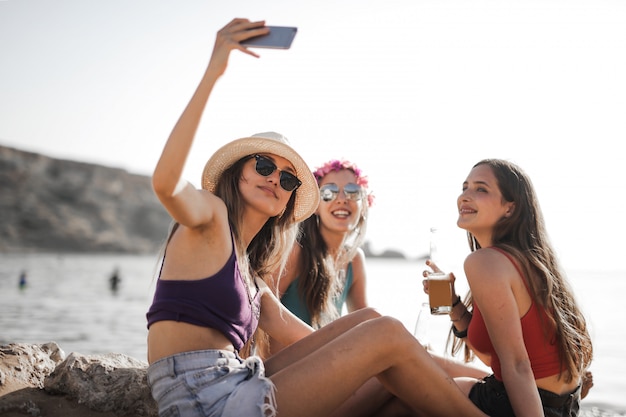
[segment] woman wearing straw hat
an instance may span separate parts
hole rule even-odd
[[[300,156],[280,134],[268,133],[235,140],[223,146],[206,163],[200,191],[182,178],[182,172],[202,114],[212,89],[226,68],[230,52],[235,49],[253,56],[258,56],[240,44],[243,40],[269,32],[263,22],[235,19],[218,32],[210,62],[194,94],[168,139],[153,175],[154,191],[175,222],[165,247],[153,302],[148,312],[148,383],[158,404],[160,416],[321,416],[330,414],[368,380],[375,377],[413,410],[438,415],[484,416],[430,358],[428,354],[398,320],[381,316],[371,309],[363,309],[339,319],[316,332],[284,308],[263,281],[281,263],[293,244],[298,222],[310,216],[318,205],[319,193],[315,179]],[[263,362],[259,357],[239,354],[258,327],[288,347]]]

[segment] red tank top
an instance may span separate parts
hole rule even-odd
[[[557,374],[561,371],[561,367],[555,330],[551,325],[546,333],[541,325],[550,325],[545,310],[533,301],[527,313],[520,319],[521,323],[525,346],[530,360],[535,379],[543,378]],[[497,380],[502,381],[501,364],[490,338],[482,315],[478,305],[474,301],[472,318],[468,330],[468,340],[477,351],[491,356],[491,367]],[[495,247],[491,247],[505,255],[512,262],[519,274],[524,277],[517,264],[507,252]],[[528,292],[528,287],[525,280],[524,282]]]

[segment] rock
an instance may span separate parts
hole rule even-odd
[[[89,417],[93,416],[110,417],[154,417],[158,416],[156,404],[152,398],[146,381],[147,363],[122,354],[84,355],[77,353],[70,353],[67,357],[55,342],[40,345],[22,344],[0,345],[0,415],[9,417],[26,416],[74,416]]]
[[[172,219],[159,202],[152,189],[150,177],[130,173],[122,169],[53,158],[0,145],[0,237],[0,252],[26,252],[30,251],[77,252],[153,253],[158,251]]]
[[[45,378],[54,371],[56,365],[64,359],[65,355],[59,346],[53,342],[40,345],[30,344],[11,344],[0,346],[0,396],[19,389],[28,387],[39,388],[43,388]]]
[[[158,417],[157,409],[146,382],[147,363],[135,359],[123,354],[85,355],[72,353],[63,360],[65,355],[56,343],[52,342],[40,345],[20,344],[0,345],[0,416],[5,417]],[[583,403],[579,417],[626,417],[625,410],[618,411]]]
[[[117,415],[150,416],[157,416],[156,404],[152,398],[146,379],[147,364],[126,355],[113,353],[88,356],[72,353],[45,379],[45,390],[54,395],[62,394],[83,404],[96,411],[113,412]]]

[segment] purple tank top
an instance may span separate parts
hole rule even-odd
[[[147,313],[148,328],[155,322],[165,320],[179,321],[201,326],[213,328],[223,333],[237,350],[241,349],[257,328],[260,309],[260,305],[258,286],[255,297],[250,301],[248,290],[238,267],[234,246],[231,255],[222,269],[210,277],[198,280],[166,280],[158,279],[152,305]]]

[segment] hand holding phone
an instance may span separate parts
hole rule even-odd
[[[289,49],[297,32],[297,27],[273,26],[266,26],[271,30],[267,35],[257,36],[241,41],[241,45],[246,47],[259,48],[284,49]]]

